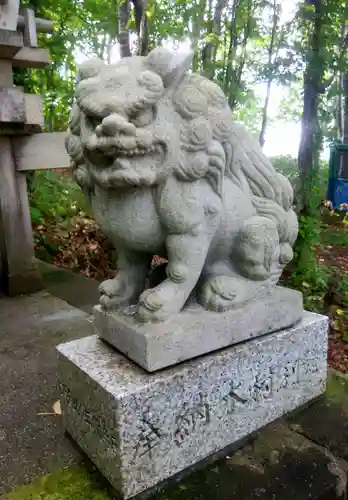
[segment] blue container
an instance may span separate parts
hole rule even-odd
[[[327,198],[331,202],[334,209],[339,209],[342,204],[348,204],[348,167],[341,167],[345,161],[348,166],[348,145],[336,144],[331,149],[329,169],[329,176]]]

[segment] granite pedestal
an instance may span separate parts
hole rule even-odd
[[[241,343],[155,373],[148,373],[94,335],[58,346],[59,377],[64,426],[75,440],[124,499],[132,498],[207,458],[323,393],[325,389],[327,368],[327,317],[304,312],[303,320],[293,327]]]

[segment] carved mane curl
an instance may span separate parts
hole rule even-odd
[[[193,181],[200,177],[206,177],[215,191],[221,195],[224,176],[228,178],[245,192],[250,194],[257,213],[276,222],[282,251],[285,259],[296,238],[298,229],[297,220],[292,211],[293,201],[293,191],[290,182],[282,175],[276,172],[271,163],[263,153],[257,141],[248,133],[244,127],[234,121],[233,117],[226,98],[219,86],[197,74],[187,74],[173,94],[173,104],[182,121],[181,138],[181,161],[175,172],[179,179]]]

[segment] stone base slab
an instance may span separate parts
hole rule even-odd
[[[243,343],[154,374],[147,373],[102,341],[96,335],[59,345],[59,377],[64,427],[123,498],[129,499],[151,488],[225,448],[241,440],[257,430],[323,393],[326,385],[327,367],[327,343],[328,321],[326,317],[306,312],[301,322],[292,328]]]
[[[179,363],[259,336],[290,327],[301,320],[303,313],[303,305],[302,294],[297,291],[277,286],[273,294],[264,296],[241,307],[222,313],[218,313],[205,310],[197,304],[192,304],[178,315],[167,322],[155,324],[140,324],[136,322],[134,315],[125,315],[122,311],[112,312],[106,312],[99,306],[94,307],[94,323],[98,336],[106,341],[149,372],[165,368]]]

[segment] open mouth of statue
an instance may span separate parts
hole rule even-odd
[[[85,158],[96,167],[104,168],[108,167],[117,168],[122,168],[122,159],[133,159],[150,156],[156,161],[161,161],[165,158],[167,151],[166,143],[164,141],[156,140],[151,144],[147,146],[142,145],[126,148],[119,145],[117,140],[109,137],[102,137],[100,138],[94,138],[85,144],[83,153]]]

